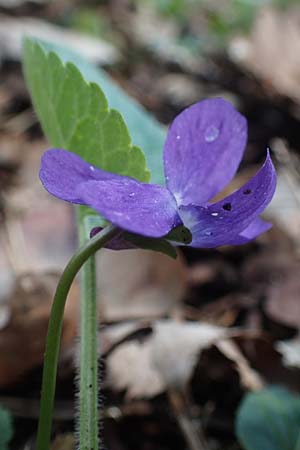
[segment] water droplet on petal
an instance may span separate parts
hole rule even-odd
[[[91,165],[90,168],[90,170],[94,172],[95,171],[95,167]]]
[[[216,127],[212,125],[206,129],[204,137],[206,142],[210,143],[215,141],[218,138],[219,134],[219,129]]]
[[[135,193],[131,193],[130,192],[129,197],[134,197],[135,195]]]
[[[177,135],[176,138],[178,140],[180,140],[180,135]]]
[[[206,231],[204,234],[208,236],[211,236],[212,234],[212,232],[210,231]]]
[[[218,212],[217,212],[210,213],[212,214],[210,215],[215,217],[219,215],[219,213]]]

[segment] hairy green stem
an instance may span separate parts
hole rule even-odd
[[[51,427],[53,411],[56,382],[57,367],[60,345],[64,309],[67,297],[72,283],[75,277],[82,266],[88,259],[92,255],[120,231],[112,226],[108,226],[78,249],[67,265],[60,279],[56,290],[50,315],[44,360],[44,364],[42,384],[39,422],[37,436],[37,450],[49,450],[51,431]]]
[[[96,284],[96,269],[95,256],[93,255],[86,262],[83,267],[81,275],[81,288],[80,343],[79,400],[79,416],[77,419],[79,422],[78,426],[79,434],[79,450],[98,450],[99,429],[98,424],[98,343],[97,336],[98,314]],[[86,241],[89,231],[91,228],[88,215],[78,219],[79,229],[79,239],[82,244]]]
[[[98,314],[96,290],[95,259],[94,254],[85,264],[81,276],[81,303],[80,336],[80,362],[79,385],[79,416],[77,420],[79,420],[79,450],[98,450],[98,358],[97,327],[97,318]]]

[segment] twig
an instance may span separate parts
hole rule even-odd
[[[174,413],[175,417],[182,432],[188,445],[190,450],[209,450],[205,439],[202,431],[200,427],[196,428],[192,421],[187,412],[186,403],[183,396],[180,392],[172,390],[168,392],[169,401]]]

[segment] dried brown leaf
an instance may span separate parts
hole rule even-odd
[[[272,319],[282,324],[293,327],[297,329],[299,328],[300,318],[300,304],[299,300],[300,284],[299,271],[300,273],[300,265],[294,261],[291,265],[290,271],[284,279],[279,278],[277,281],[270,285],[267,291],[267,299],[265,305],[266,314]]]
[[[139,250],[126,250],[118,252],[113,252],[109,250],[102,250],[98,257],[98,282],[101,313],[100,318],[108,321],[124,319],[158,317],[167,314],[178,305],[186,290],[187,278],[186,268],[183,259],[179,256],[175,261],[165,255],[151,251]]]
[[[298,5],[283,11],[270,7],[264,7],[258,14],[249,39],[239,37],[234,39],[231,45],[231,54],[234,59],[245,66],[263,80],[266,86],[283,95],[288,96],[295,100],[300,101],[300,31],[299,27],[300,9]]]
[[[232,340],[221,340],[223,341],[218,341],[215,345],[227,358],[234,362],[236,368],[240,376],[241,383],[246,389],[253,390],[258,390],[263,388],[263,382],[259,374],[250,367],[249,363],[240,350],[236,343]]]
[[[27,17],[13,17],[1,15],[0,20],[0,31],[1,51],[0,55],[2,59],[17,60],[21,59],[22,40],[24,35],[39,38],[45,41],[52,42],[59,45],[63,42],[68,47],[75,50],[86,57],[89,61],[99,64],[112,64],[119,60],[119,53],[111,44],[100,39],[92,37],[82,33],[68,30],[52,24],[40,19]]]
[[[45,339],[54,290],[59,278],[58,274],[43,274],[31,275],[27,274],[19,278],[14,292],[10,301],[11,308],[10,317],[5,326],[0,329],[0,386],[8,385],[15,382],[27,372],[42,363],[44,353]],[[77,310],[77,288],[75,284],[71,290],[70,297],[66,307],[62,343],[63,349],[70,345],[74,340],[77,330],[78,311]]]
[[[201,350],[208,347],[217,341],[228,337],[229,331],[223,328],[203,323],[180,323],[170,320],[158,321],[153,324],[153,333],[141,343],[133,342],[126,342],[120,345],[107,359],[107,382],[114,390],[127,390],[127,397],[131,398],[140,397],[151,397],[162,392],[167,389],[182,389],[188,381],[197,362]]]

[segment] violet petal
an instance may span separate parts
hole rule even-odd
[[[186,109],[176,117],[170,127],[164,149],[164,164],[166,179],[166,184],[177,200],[178,205],[199,204],[205,203],[225,187],[235,174],[243,154],[247,137],[247,124],[245,118],[233,108],[230,103],[220,98],[203,100]]]
[[[83,203],[99,212],[105,218],[115,225],[125,230],[148,237],[160,237],[165,235],[176,226],[183,224],[177,212],[177,206],[174,198],[170,192],[162,186],[142,183],[127,177],[119,177],[119,179],[115,179],[96,181],[90,181],[80,184],[77,188],[76,195],[81,198]]]
[[[251,241],[257,237],[261,234],[269,230],[272,226],[272,224],[265,221],[258,217],[244,230],[237,236],[231,240],[228,244],[233,245],[241,245]]]
[[[189,228],[193,236],[193,240],[190,246],[208,248],[229,244],[241,234],[245,231],[247,233],[247,227],[262,213],[273,197],[276,185],[276,177],[275,170],[270,157],[268,153],[265,163],[252,179],[251,179],[237,191],[218,202],[205,207],[190,205],[180,207],[179,211],[184,224]]]
[[[135,249],[137,248],[134,244],[125,239],[123,234],[124,233],[120,232],[120,235],[113,237],[110,241],[106,243],[104,247],[108,249],[114,250],[118,250]],[[103,228],[101,227],[95,227],[90,231],[90,236],[91,238],[103,230]]]
[[[82,200],[76,195],[76,188],[80,183],[91,180],[111,179],[109,178],[120,179],[119,175],[113,174],[102,170],[93,166],[81,159],[78,155],[62,149],[50,149],[44,153],[41,160],[40,177],[43,185],[48,192],[59,198],[74,203],[82,204]]]

